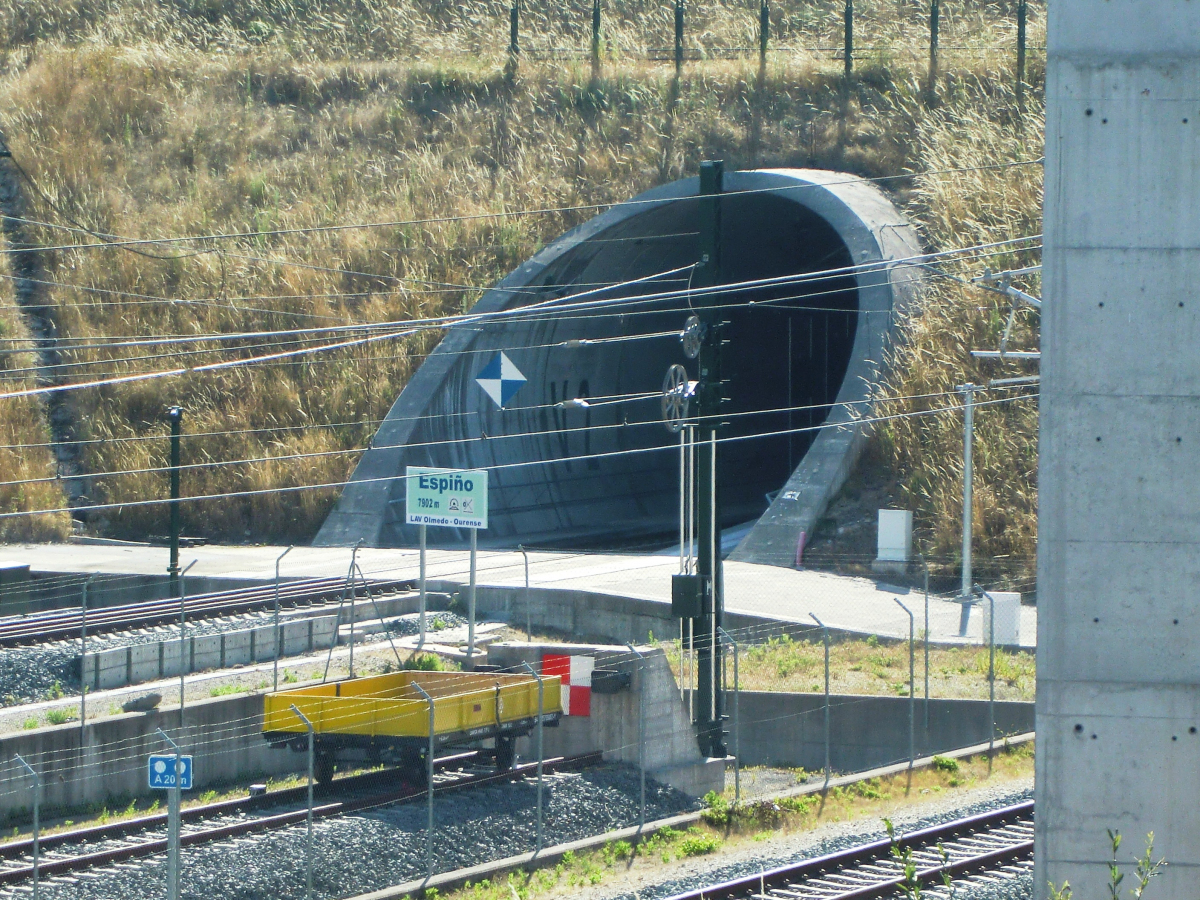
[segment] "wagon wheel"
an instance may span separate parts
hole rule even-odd
[[[496,737],[495,759],[497,771],[504,772],[512,769],[515,762],[515,739],[506,737]]]
[[[333,779],[336,766],[335,758],[332,753],[323,752],[316,753],[315,764],[315,775],[317,782],[323,785],[327,785],[331,783]]]

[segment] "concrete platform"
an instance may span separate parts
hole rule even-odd
[[[869,578],[728,561],[725,565],[727,610],[761,617],[811,624],[810,612],[837,629],[896,638],[908,638],[908,618],[893,600],[898,597],[916,614],[918,631],[923,628],[924,596],[918,593],[905,594]],[[599,593],[659,603],[670,602],[670,576],[679,570],[676,558],[651,554],[586,554],[566,552],[530,552],[530,584],[535,587]],[[28,563],[35,573],[97,572],[161,575],[166,582],[167,548],[135,545],[19,544],[0,545],[0,560]],[[224,579],[240,585],[249,580],[271,581],[282,547],[209,545],[182,551],[181,562],[197,561],[191,572],[215,582]],[[298,547],[285,558],[281,570],[282,577],[344,577],[350,562],[350,549]],[[414,549],[361,549],[357,561],[368,578],[418,578],[418,552]],[[478,562],[478,584],[510,589],[524,586],[524,563],[519,551],[480,551]],[[930,638],[936,642],[959,643],[959,603],[930,596]],[[465,551],[429,550],[427,576],[430,580],[467,583],[468,555]],[[1020,645],[1032,648],[1036,643],[1037,610],[1027,606],[1021,608]],[[968,642],[983,642],[981,611],[971,614]]]

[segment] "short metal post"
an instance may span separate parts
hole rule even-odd
[[[36,900],[40,897],[39,877],[40,861],[40,805],[41,783],[39,775],[20,754],[16,754],[15,759],[27,770],[34,780],[33,803],[33,830],[32,834],[33,846],[33,862],[32,897]]]
[[[86,658],[87,618],[88,589],[96,576],[91,574],[85,581],[82,587],[81,604],[81,645],[80,668],[81,693],[80,700],[80,747],[82,751],[84,743],[86,716],[86,696],[88,688]]]
[[[535,855],[540,854],[543,846],[543,768],[544,752],[543,729],[544,703],[544,687],[542,676],[526,661],[522,661],[521,665],[538,680],[538,718],[536,735],[537,751],[537,811]]]
[[[168,900],[179,900],[180,876],[180,820],[182,768],[180,747],[159,727],[155,732],[175,751],[174,784],[168,794],[168,857],[167,896]]]
[[[527,638],[527,642],[531,642],[531,622],[530,599],[530,577],[528,553],[522,544],[517,547],[523,556],[524,564],[525,590],[524,593],[525,619]]]
[[[273,671],[273,690],[278,692],[278,663],[281,652],[280,597],[280,562],[294,548],[289,545],[277,559],[275,565],[275,583],[273,609],[274,613],[274,641],[275,647]]]
[[[194,559],[180,574],[179,580],[180,600],[180,631],[179,648],[180,658],[179,662],[180,670],[180,702],[179,723],[181,729],[184,725],[185,691],[185,676],[187,672],[185,647],[186,639],[186,615],[185,611],[186,595],[186,573],[199,561]]]
[[[433,698],[416,682],[412,682],[413,687],[419,692],[429,705],[429,716],[428,729],[429,733],[426,766],[427,786],[427,834],[426,851],[427,877],[432,877],[434,865],[433,858],[434,810],[434,779],[435,727],[435,707]]]
[[[684,26],[685,0],[675,0],[674,11],[674,41],[675,69],[677,78],[681,75],[684,53]]]
[[[915,649],[915,617],[909,608],[898,598],[894,598],[895,602],[903,609],[908,616],[910,621],[909,649],[910,667],[909,694],[909,761],[910,769],[915,760]]]
[[[308,733],[307,750],[307,806],[306,829],[306,900],[311,900],[313,884],[312,832],[313,824],[314,743],[314,725],[299,709],[296,705],[292,704],[289,709],[304,723]]]
[[[477,529],[472,528],[470,542],[469,587],[468,596],[468,634],[467,669],[471,670],[474,666],[476,611],[477,546]]]
[[[729,642],[733,649],[734,677],[734,697],[733,720],[735,783],[735,806],[740,805],[740,690],[739,667],[739,646],[724,628],[719,628],[720,635]]]
[[[426,640],[427,630],[427,527],[424,523],[419,528],[420,551],[419,556],[419,637],[418,646],[422,648]]]
[[[972,572],[972,515],[973,467],[972,457],[973,447],[973,395],[978,386],[968,382],[957,389],[963,393],[964,401],[963,476],[962,549],[960,636],[967,636],[971,604]]]
[[[510,10],[510,39],[509,52],[511,56],[516,57],[519,53],[519,4],[518,0],[514,0]]]
[[[644,657],[642,653],[630,643],[626,645],[638,660],[638,731],[639,749],[640,795],[639,832],[644,828],[645,822],[646,800],[645,727],[645,695],[646,691]]]
[[[831,775],[830,748],[830,668],[829,645],[829,630],[820,619],[810,612],[810,617],[823,629],[824,655],[824,725],[825,765],[824,769],[825,779],[825,788],[827,788]]]

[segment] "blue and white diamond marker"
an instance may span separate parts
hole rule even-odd
[[[505,353],[500,351],[482,370],[476,380],[485,393],[495,402],[497,406],[503,408],[516,394],[527,380]]]

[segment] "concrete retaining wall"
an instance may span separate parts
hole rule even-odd
[[[488,663],[508,668],[527,662],[537,670],[544,652],[592,655],[598,667],[630,675],[630,687],[611,694],[592,693],[589,717],[564,716],[557,727],[544,729],[544,750],[546,757],[563,756],[602,750],[606,759],[637,763],[639,758],[639,705],[644,697],[646,771],[653,777],[698,797],[710,790],[721,791],[724,781],[724,760],[709,762],[700,755],[695,734],[672,672],[661,649],[646,648],[641,666],[626,647],[614,646],[501,643],[488,646]],[[535,735],[518,741],[518,753],[527,758],[536,758]]]
[[[819,771],[824,765],[824,695],[749,691],[740,693],[738,714],[741,764],[796,767]],[[841,772],[853,772],[896,762],[908,758],[909,702],[907,698],[857,695],[831,695],[830,708],[831,768]],[[929,700],[929,729],[924,728],[923,700],[915,703],[915,750],[919,757],[988,741],[988,701],[980,700],[933,699]],[[1034,703],[1005,701],[995,703],[996,736],[1034,731]],[[735,708],[733,693],[727,693],[725,710],[732,715]],[[731,732],[729,747],[731,753],[735,743]]]
[[[185,709],[186,728],[180,730],[178,709],[121,715],[89,723],[82,733],[78,723],[23,731],[0,737],[0,813],[27,808],[31,805],[31,781],[12,757],[18,752],[41,773],[44,807],[74,807],[87,803],[107,803],[153,793],[147,787],[147,757],[152,753],[166,752],[166,745],[154,732],[159,726],[177,741],[186,753],[194,756],[195,789],[241,781],[263,774],[277,774],[301,771],[305,765],[304,754],[270,749],[261,736],[262,696],[244,695],[196,702]]]
[[[86,655],[85,677],[92,690],[110,689],[179,675],[180,669],[180,643],[177,638],[103,651]],[[270,625],[257,628],[186,638],[183,643],[183,660],[187,672],[249,664],[274,659],[274,627]],[[334,643],[337,624],[335,615],[291,619],[280,624],[280,642],[284,655],[305,653],[328,648]]]

